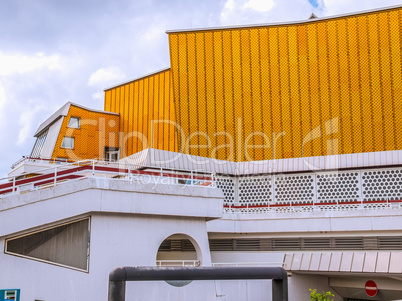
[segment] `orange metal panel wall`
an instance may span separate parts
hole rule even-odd
[[[65,158],[73,160],[92,159],[103,158],[105,146],[110,147],[118,147],[119,143],[119,138],[118,134],[119,130],[119,116],[115,115],[98,112],[95,112],[71,105],[68,114],[64,119],[60,131],[52,157],[55,158]],[[64,136],[70,137],[74,137],[74,149],[66,149],[61,147]],[[80,117],[80,128],[78,129],[68,127],[68,123],[71,117]]]
[[[183,129],[183,135],[178,135],[179,150],[192,154],[238,161],[354,153],[402,149],[402,79],[401,74],[402,40],[402,8],[381,11],[331,19],[288,25],[169,33],[171,65],[177,121]]]
[[[121,157],[128,156],[150,147],[163,150],[173,151],[177,151],[175,116],[175,110],[173,102],[173,94],[171,77],[171,73],[169,69],[151,75],[111,89],[105,91],[105,110],[113,112],[120,113],[120,143]]]

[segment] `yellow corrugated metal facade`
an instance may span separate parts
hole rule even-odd
[[[106,91],[105,98],[105,110],[120,113],[120,130],[127,135],[135,130],[141,133],[151,142],[150,121],[156,119],[166,119],[177,122],[176,133],[171,125],[161,124],[155,134],[157,143],[153,145],[141,143],[134,139],[124,145],[126,156],[148,147],[236,161],[241,161],[369,152],[402,149],[402,7],[379,11],[284,25],[257,26],[246,28],[221,29],[175,32],[169,32],[171,69],[135,81]]]
[[[177,151],[176,128],[174,125],[175,119],[175,111],[173,101],[173,93],[170,69],[169,69],[144,77],[105,91],[105,111],[115,112],[120,114],[120,154],[121,158],[151,147],[163,150]]]
[[[118,143],[119,139],[118,135],[119,123],[119,116],[117,115],[93,111],[72,105],[71,105],[67,114],[62,123],[52,156],[52,158],[62,158],[76,160],[100,158],[104,158],[104,151],[105,147],[119,147]],[[74,138],[74,146],[72,149],[66,148],[62,148],[62,144],[64,137],[70,137]],[[80,124],[79,128],[74,128],[68,127],[69,121],[72,116],[80,119]]]
[[[216,152],[218,159],[233,158],[237,161],[324,155],[332,153],[344,154],[402,149],[401,121],[402,105],[401,49],[402,9],[389,10],[297,24],[287,25],[170,33],[169,37],[177,119],[188,135],[198,130],[205,133],[193,138],[194,144],[206,145],[206,135],[210,140],[210,147],[190,147],[189,152],[195,155],[210,156],[215,147],[234,140],[234,154],[230,153],[229,148],[221,148]],[[230,135],[215,135],[223,131]]]

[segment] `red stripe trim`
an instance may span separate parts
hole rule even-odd
[[[363,204],[378,203],[387,203],[387,201],[379,200],[377,201],[363,201]]]

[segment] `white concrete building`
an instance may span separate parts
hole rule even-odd
[[[105,111],[94,110],[69,102],[42,123],[34,135],[37,139],[31,153],[13,165],[8,177],[0,183],[0,300],[45,301],[108,300],[108,273],[120,266],[183,267],[268,266],[285,268],[289,277],[289,301],[310,300],[310,289],[333,293],[335,301],[402,300],[402,13],[402,5],[374,11],[281,24],[268,24],[223,28],[168,31],[171,67],[105,90]],[[263,301],[271,299],[271,281],[211,281],[177,287],[164,282],[127,284],[127,300]]]
[[[315,171],[295,170],[296,162],[279,160],[274,164],[281,174],[266,173],[249,174],[255,167],[251,161],[244,170],[244,164],[216,161],[199,163],[199,157],[177,154],[176,160],[162,165],[159,160],[173,154],[150,149],[140,154],[112,163],[94,161],[61,165],[41,171],[41,176],[20,180],[14,178],[2,186],[4,193],[0,204],[1,240],[4,251],[0,256],[2,267],[0,274],[1,289],[20,289],[21,300],[107,300],[108,272],[120,266],[283,266],[289,273],[289,300],[308,300],[309,288],[333,292],[340,301],[345,297],[365,300],[364,285],[368,279],[374,280],[379,289],[376,300],[401,299],[402,245],[402,201],[396,197],[382,197],[375,185],[387,177],[388,183],[382,185],[382,190],[394,188],[396,196],[400,189],[402,155],[401,151],[358,155],[360,164],[348,167],[349,155],[337,156],[338,169],[334,171],[315,166]],[[182,288],[173,287],[166,283],[129,283],[127,287],[127,300],[169,300],[270,300],[270,281],[238,281],[194,282]],[[325,193],[331,193],[332,185],[342,184],[356,195],[354,201],[342,196],[329,200],[323,197]],[[292,202],[286,199],[296,193],[309,195],[310,191],[314,196],[313,201]],[[274,203],[265,201],[264,197],[283,187],[284,191]],[[257,166],[266,171],[273,163],[268,161]],[[371,164],[365,166],[365,157]]]

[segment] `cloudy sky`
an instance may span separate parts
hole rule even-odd
[[[3,136],[3,144],[0,150],[0,177],[5,176],[13,163],[25,155],[29,155],[35,140],[33,135],[39,124],[65,103],[71,101],[96,109],[103,109],[103,89],[111,86],[169,66],[169,54],[166,30],[220,26],[278,22],[307,19],[312,12],[319,16],[328,16],[402,4],[402,0],[206,0],[202,1],[186,0],[67,0],[0,0],[0,129]]]

